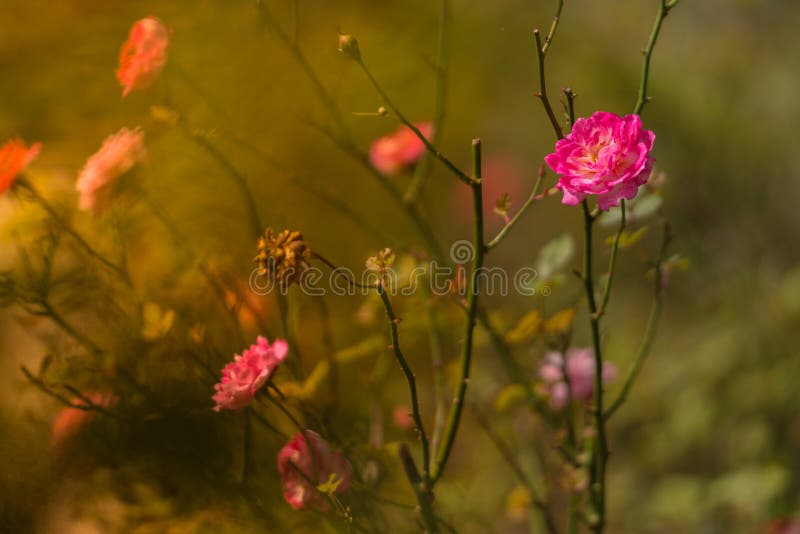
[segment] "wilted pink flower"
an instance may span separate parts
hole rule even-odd
[[[60,411],[51,424],[51,443],[54,450],[59,451],[69,442],[81,433],[88,422],[96,416],[97,412],[93,410],[83,410],[78,408],[66,407]],[[101,407],[106,408],[115,400],[115,396],[109,392],[91,392],[83,395],[94,404]],[[71,399],[72,404],[85,404],[84,401],[78,398]]]
[[[134,90],[147,88],[155,81],[166,63],[169,40],[168,31],[163,22],[153,17],[147,17],[136,22],[131,29],[128,40],[123,44],[120,53],[120,65],[117,71],[117,77],[123,88],[123,97],[127,95]]]
[[[278,469],[282,478],[285,499],[294,509],[299,510],[309,505],[322,510],[329,510],[329,504],[325,497],[312,485],[311,481],[318,485],[332,482],[337,485],[335,491],[336,495],[346,491],[351,486],[353,473],[352,466],[342,454],[333,451],[328,443],[318,434],[310,430],[306,430],[302,433],[297,433],[281,450],[278,455]]]
[[[569,390],[563,374],[564,360],[563,354],[559,352],[550,352],[546,354],[539,371],[540,378],[549,385],[550,403],[552,409],[559,410],[567,406],[570,391],[573,398],[587,403],[593,398],[595,370],[594,349],[588,348],[571,348],[566,351],[566,370],[569,381]],[[605,361],[603,365],[603,382],[607,383],[616,377],[616,368],[611,362]]]
[[[656,135],[652,131],[643,129],[640,117],[636,115],[619,116],[608,112],[596,112],[591,117],[577,119],[570,134],[556,143],[555,152],[546,156],[545,161],[557,173],[561,175],[556,187],[563,192],[563,204],[576,205],[590,195],[596,195],[599,209],[605,210],[618,205],[621,198],[632,199],[636,194],[639,187],[647,182],[655,160],[650,155]]]
[[[98,211],[104,206],[111,192],[111,187],[119,177],[130,170],[145,157],[144,134],[140,127],[132,130],[123,127],[120,131],[106,138],[100,150],[90,157],[81,171],[76,184],[76,189],[80,194],[79,205],[80,209]]]
[[[41,148],[41,143],[35,143],[29,148],[25,145],[23,141],[15,138],[7,141],[0,149],[0,195],[8,190],[14,183],[18,175],[38,154]]]
[[[409,128],[401,125],[395,132],[374,141],[371,146],[369,154],[370,161],[374,168],[385,175],[392,175],[407,167],[416,163],[425,152],[426,148],[421,139]],[[433,125],[429,122],[415,123],[416,128],[421,132],[426,139],[430,140],[433,134]]]
[[[241,410],[249,404],[258,390],[264,385],[285,358],[288,352],[288,345],[285,340],[276,339],[271,346],[265,337],[258,336],[256,344],[252,345],[240,355],[235,355],[234,361],[228,364],[223,368],[221,381],[215,385],[216,392],[212,398],[216,402],[215,411],[228,410]]]

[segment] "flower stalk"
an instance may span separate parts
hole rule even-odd
[[[484,243],[483,199],[481,163],[482,153],[482,147],[480,139],[474,139],[472,143],[472,177],[470,183],[473,200],[474,235],[473,240],[474,255],[469,278],[467,301],[467,314],[464,343],[461,355],[459,381],[444,434],[442,445],[439,450],[432,470],[431,477],[434,484],[442,475],[450,455],[458,430],[464,405],[466,392],[469,382],[470,368],[473,351],[474,331],[478,315],[479,273],[483,266],[484,256],[486,248]]]

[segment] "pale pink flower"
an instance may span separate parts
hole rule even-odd
[[[234,360],[223,368],[221,381],[215,385],[215,393],[212,398],[216,402],[215,411],[228,410],[240,410],[249,405],[256,393],[269,379],[288,354],[288,345],[285,340],[276,339],[271,346],[265,337],[258,336],[256,344],[252,345],[240,355],[235,355]]]
[[[97,415],[97,411],[93,410],[83,410],[78,408],[66,407],[60,411],[51,424],[51,444],[53,449],[58,452],[66,445],[81,433],[89,421],[90,421]],[[94,404],[103,408],[107,408],[116,398],[111,392],[88,392],[83,395]],[[70,401],[77,405],[86,403],[78,398],[74,398]]]
[[[119,177],[129,171],[139,162],[144,159],[146,152],[144,145],[144,133],[139,127],[132,130],[123,127],[120,131],[106,138],[99,151],[89,158],[80,173],[75,186],[80,195],[79,204],[80,209],[88,211],[100,211],[105,205],[111,195],[112,187]]]
[[[320,485],[331,482],[338,484],[334,493],[339,494],[348,490],[352,483],[353,471],[351,464],[342,454],[332,450],[330,445],[318,434],[310,430],[306,430],[302,433],[298,433],[279,451],[277,464],[283,483],[284,498],[296,511],[308,506],[323,510],[329,510],[329,501],[311,484]]]
[[[426,148],[421,139],[409,128],[403,125],[392,133],[374,141],[370,147],[369,158],[372,166],[384,175],[392,175],[416,163],[425,152]],[[416,128],[421,132],[426,139],[430,140],[433,134],[433,125],[429,122],[415,123]]]
[[[119,59],[120,63],[116,76],[123,87],[123,97],[127,96],[131,91],[149,87],[155,81],[166,63],[169,38],[167,27],[159,19],[152,17],[147,17],[136,22],[131,29],[128,40],[122,46]]]
[[[31,147],[27,147],[22,140],[15,138],[7,141],[0,149],[0,195],[10,189],[16,180],[19,174],[38,154],[41,148],[41,143],[34,143]]]
[[[547,353],[539,370],[539,376],[549,386],[550,404],[552,409],[561,410],[567,405],[570,391],[572,398],[585,402],[591,401],[594,394],[594,384],[595,370],[594,349],[588,348],[571,348],[566,351],[566,371],[569,382],[569,387],[564,379],[564,354],[555,351]],[[616,368],[611,362],[605,361],[603,365],[603,383],[608,383],[616,377]]]
[[[643,129],[640,117],[636,115],[619,116],[608,112],[596,112],[591,117],[577,119],[570,134],[556,143],[554,152],[545,157],[546,163],[561,176],[556,186],[563,192],[563,204],[576,205],[592,194],[597,196],[598,208],[603,211],[618,205],[621,198],[633,199],[639,188],[647,182],[655,160],[650,155],[655,138],[653,131]]]

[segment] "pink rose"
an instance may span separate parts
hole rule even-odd
[[[123,127],[120,131],[106,138],[99,151],[89,158],[80,173],[76,185],[76,190],[80,193],[79,206],[81,210],[98,212],[103,209],[111,197],[112,187],[119,177],[131,170],[135,165],[144,159],[146,152],[144,145],[144,134],[140,128],[132,130]]]
[[[374,141],[371,146],[369,154],[370,161],[374,168],[385,175],[392,175],[416,163],[427,149],[421,139],[409,128],[401,125],[395,132]],[[430,140],[433,134],[433,125],[428,122],[414,124],[416,128],[421,132],[426,139]]]
[[[636,115],[619,116],[608,112],[596,112],[591,117],[577,119],[570,134],[556,143],[554,152],[545,157],[545,162],[557,173],[561,175],[556,187],[563,192],[563,204],[576,205],[590,195],[596,195],[599,209],[605,210],[618,205],[621,198],[631,199],[637,194],[638,188],[647,182],[655,160],[650,155],[656,135],[651,130],[643,130],[640,117]]]
[[[339,483],[334,493],[338,494],[347,491],[351,485],[353,474],[352,466],[342,454],[333,451],[328,443],[318,434],[310,430],[306,430],[302,433],[297,433],[281,450],[278,455],[278,468],[283,482],[284,498],[294,509],[299,510],[309,505],[324,511],[329,510],[329,502],[310,482],[320,485],[331,481],[332,475],[334,481]]]
[[[216,403],[214,411],[229,410],[239,411],[249,405],[258,390],[265,384],[288,354],[288,344],[283,340],[277,339],[271,346],[265,337],[258,336],[256,344],[252,345],[240,355],[235,355],[234,361],[228,364],[223,368],[221,381],[215,385],[215,393],[212,398]]]
[[[591,401],[594,394],[594,382],[595,372],[594,349],[588,348],[569,348],[566,353],[566,371],[569,382],[569,389],[563,375],[564,357],[560,352],[550,352],[545,355],[544,361],[540,367],[539,376],[549,387],[551,409],[561,410],[568,404],[570,390],[573,398],[585,402]],[[605,361],[603,365],[603,384],[612,381],[616,376],[616,368],[612,363]]]
[[[123,44],[120,53],[120,65],[117,71],[117,77],[123,88],[123,97],[128,95],[132,91],[149,87],[159,75],[166,62],[169,40],[168,31],[164,23],[153,17],[147,17],[136,22],[131,29],[128,40]]]
[[[35,143],[29,148],[19,139],[9,139],[0,149],[0,195],[12,187],[20,172],[38,155],[41,148],[41,143]]]

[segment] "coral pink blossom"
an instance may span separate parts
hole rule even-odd
[[[594,392],[595,364],[593,348],[569,348],[566,353],[566,371],[569,382],[569,387],[563,375],[564,357],[560,352],[550,352],[546,354],[539,371],[540,377],[549,387],[551,409],[559,410],[567,406],[570,391],[572,398],[587,402],[593,398]],[[616,377],[616,368],[612,363],[605,361],[603,365],[603,382],[607,383]]]
[[[637,193],[639,187],[646,183],[653,167],[654,158],[650,156],[655,137],[652,131],[643,129],[640,117],[636,115],[619,116],[609,112],[596,112],[591,117],[577,119],[570,134],[556,143],[555,152],[546,156],[545,161],[560,177],[556,187],[563,192],[563,204],[576,205],[592,194],[597,196],[598,208],[603,211],[618,205],[621,198],[632,199]]]
[[[216,402],[215,411],[228,410],[240,410],[249,405],[257,391],[266,383],[287,355],[288,351],[288,344],[284,341],[277,338],[271,346],[265,337],[258,336],[256,344],[252,345],[240,355],[235,355],[234,361],[228,364],[223,368],[221,381],[215,385],[216,392],[212,398]]]
[[[84,410],[77,408],[68,407],[61,410],[51,424],[51,443],[54,450],[58,451],[80,434],[88,422],[96,416],[97,412],[93,410]],[[106,408],[115,400],[114,395],[108,392],[91,392],[83,395],[94,404],[101,407]],[[75,405],[85,404],[84,400],[75,398],[70,401]]]
[[[144,134],[140,128],[132,130],[123,127],[120,131],[106,138],[100,150],[89,158],[80,173],[76,185],[76,189],[80,194],[79,205],[80,209],[85,210],[99,211],[104,207],[111,192],[111,187],[119,177],[130,170],[145,157]]]
[[[426,148],[421,139],[407,126],[402,126],[394,132],[374,141],[371,146],[369,154],[370,161],[374,168],[385,175],[392,175],[416,163],[425,152]],[[428,122],[414,124],[416,128],[422,133],[425,138],[430,140],[433,134],[433,125]]]
[[[38,154],[41,148],[41,143],[35,143],[29,148],[19,139],[9,139],[0,149],[0,195],[8,190],[14,183],[18,175]]]
[[[167,29],[163,22],[153,17],[147,17],[136,22],[131,29],[128,40],[123,44],[120,53],[120,65],[117,71],[117,77],[123,88],[123,97],[128,95],[132,91],[149,87],[156,79],[166,63],[169,38]]]
[[[332,450],[330,445],[318,434],[310,430],[306,430],[302,433],[298,433],[279,451],[277,465],[283,482],[284,498],[296,511],[308,506],[323,510],[329,510],[329,501],[310,483],[324,484],[330,481],[338,482],[335,493],[345,492],[351,486],[353,474],[352,466],[342,454]]]

